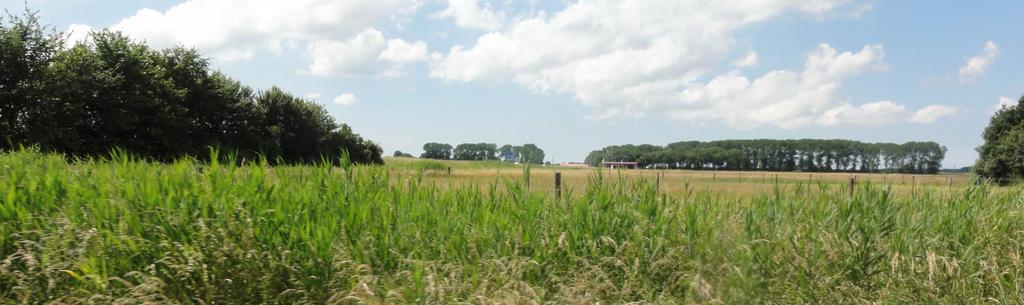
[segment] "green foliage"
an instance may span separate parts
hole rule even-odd
[[[396,150],[393,154],[392,156],[396,158],[415,158],[414,156],[408,153],[405,153],[399,150]]]
[[[498,159],[508,162],[515,162],[527,164],[544,164],[545,152],[534,144],[527,144],[520,146],[504,145],[498,149]]]
[[[690,141],[673,143],[663,147],[652,145],[633,145],[611,146],[590,153],[584,162],[597,167],[603,162],[637,161],[641,167],[658,163],[668,164],[672,168],[700,170],[710,169],[723,170],[824,172],[889,172],[934,174],[939,172],[947,148],[933,142],[910,142],[902,144],[880,143],[865,143],[847,140],[763,140],[729,140],[706,142]]]
[[[331,304],[345,303],[428,304],[479,303],[545,304],[644,303],[681,304],[1013,304],[1023,302],[1024,205],[1020,189],[974,186],[951,194],[922,188],[915,197],[898,197],[868,185],[851,198],[843,187],[820,190],[797,184],[753,199],[737,200],[699,192],[676,198],[658,193],[651,181],[596,176],[580,191],[555,199],[548,187],[529,187],[518,179],[464,187],[431,185],[416,177],[378,166],[353,166],[342,170],[328,166],[268,166],[258,163],[149,163],[120,152],[107,160],[66,161],[63,157],[27,151],[0,153],[0,304],[74,303]]]
[[[497,160],[497,148],[496,144],[490,143],[465,143],[457,145],[454,149],[452,159],[457,160],[478,161]]]
[[[211,69],[208,60],[195,50],[178,47],[162,50],[155,50],[120,33],[107,31],[93,32],[87,42],[64,49],[62,36],[40,25],[35,14],[28,11],[24,16],[8,16],[9,21],[0,25],[0,108],[0,149],[30,146],[74,156],[101,156],[116,148],[157,160],[171,161],[184,156],[203,158],[211,146],[250,160],[265,157],[271,162],[317,162],[326,156],[335,163],[344,149],[356,163],[382,163],[380,147],[352,132],[348,126],[337,124],[320,105],[297,98],[276,88],[259,93]]]
[[[991,179],[1000,183],[1007,183],[1024,179],[1024,96],[1015,105],[1006,107],[998,111],[992,118],[990,124],[983,133],[984,144],[977,149],[980,157],[975,166],[975,172],[980,176],[987,179]]]
[[[428,159],[447,160],[451,159],[452,155],[452,146],[448,144],[438,143],[428,143],[423,146],[424,151],[419,158]]]
[[[28,10],[21,16],[7,15],[6,19],[0,15],[0,149],[11,148],[11,144],[21,143],[32,138],[27,121],[30,116],[44,111],[37,102],[44,99],[49,88],[46,70],[53,61],[65,40],[50,28],[42,26],[36,13]]]

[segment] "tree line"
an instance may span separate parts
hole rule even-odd
[[[638,162],[640,167],[656,164],[666,164],[669,168],[698,170],[788,171],[823,172],[886,172],[935,174],[939,171],[947,149],[934,142],[908,142],[903,144],[883,143],[866,143],[848,140],[818,140],[814,139],[792,140],[780,140],[760,139],[756,140],[727,140],[707,142],[687,141],[669,144],[665,146],[647,145],[629,145],[611,146],[589,153],[585,162],[592,166],[598,166],[603,162],[621,161]]]
[[[196,50],[180,47],[155,50],[120,33],[105,30],[92,33],[86,41],[67,46],[65,35],[40,24],[35,12],[27,12],[23,15],[0,17],[0,150],[32,145],[44,151],[58,152],[73,156],[107,155],[114,147],[155,160],[168,161],[187,156],[205,158],[212,147],[246,158],[266,157],[269,162],[301,163],[334,160],[346,152],[355,163],[382,163],[380,146],[354,133],[346,124],[338,124],[321,105],[295,96],[275,87],[259,92],[211,69],[209,61]]]
[[[460,144],[454,147],[448,144],[431,142],[427,143],[423,146],[423,152],[420,157],[426,159],[479,161],[496,160],[511,162],[538,164],[544,164],[545,154],[543,150],[534,144],[525,144],[521,146],[515,146],[507,144],[500,147],[493,143],[466,143]]]

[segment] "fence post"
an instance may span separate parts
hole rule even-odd
[[[916,175],[912,175],[912,196],[916,196]]]
[[[655,192],[657,195],[660,191],[660,185],[661,177],[662,173],[660,171],[656,173],[656,185]]]
[[[713,172],[713,181],[717,181],[717,172]]]
[[[451,167],[447,167],[447,175],[450,176],[452,175],[452,171]]]
[[[556,170],[555,175],[555,192],[556,198],[561,198],[561,192],[562,176],[560,172]]]
[[[852,198],[854,196],[856,180],[856,176],[852,176],[849,181],[849,194]]]
[[[947,178],[948,190],[951,191],[952,187],[952,176],[947,176]]]

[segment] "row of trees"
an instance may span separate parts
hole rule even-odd
[[[258,92],[210,68],[209,61],[195,50],[180,47],[156,50],[116,32],[104,31],[93,33],[88,41],[66,48],[64,35],[39,24],[36,14],[28,12],[22,16],[8,16],[0,22],[0,150],[28,146],[75,156],[106,155],[113,147],[158,160],[171,160],[185,156],[207,157],[210,146],[236,153],[245,158],[254,158],[261,154],[272,162],[313,162],[340,156],[345,150],[356,163],[382,163],[380,146],[355,134],[347,125],[336,123],[323,107],[275,88]]]
[[[521,146],[515,146],[506,144],[500,147],[493,143],[464,143],[453,147],[446,143],[428,143],[423,146],[424,151],[420,158],[428,159],[451,160],[465,160],[474,161],[497,160],[512,162],[540,164],[544,164],[545,152],[534,144],[525,144]]]
[[[934,142],[910,142],[902,144],[882,143],[865,143],[847,140],[773,140],[763,139],[759,140],[728,140],[708,142],[689,141],[673,143],[666,146],[644,145],[633,145],[611,146],[589,153],[585,163],[598,167],[602,162],[621,161],[638,162],[641,167],[659,163],[666,164],[671,168],[699,170],[791,171],[822,172],[890,172],[913,173],[938,173],[947,149]]]

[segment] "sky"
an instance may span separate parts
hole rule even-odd
[[[94,30],[113,29],[158,48],[180,45],[201,49],[216,68],[258,90],[276,86],[324,105],[334,118],[381,145],[389,156],[395,149],[419,155],[425,142],[519,144],[534,143],[546,151],[549,162],[582,161],[590,151],[617,144],[666,144],[684,140],[837,138],[873,142],[935,141],[949,148],[945,168],[969,166],[976,160],[982,132],[999,105],[1017,101],[1024,92],[1024,41],[1018,24],[1024,1],[739,0],[735,1],[675,0],[520,0],[291,0],[29,0],[28,7],[39,12],[44,22],[78,42]],[[24,0],[0,0],[0,8],[15,12],[24,10]]]

